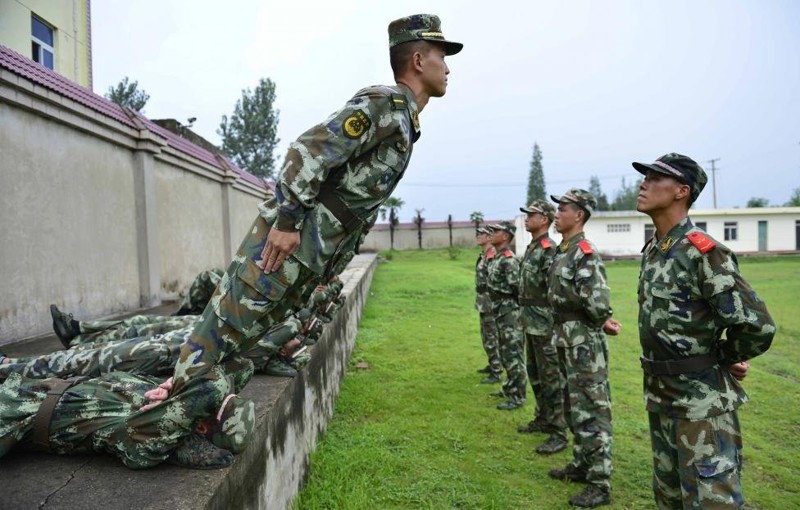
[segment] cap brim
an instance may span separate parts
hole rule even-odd
[[[526,208],[522,208],[522,207],[518,209],[523,213],[527,213],[536,212],[531,210],[530,210]]]
[[[652,171],[665,176],[673,178],[681,183],[686,184],[684,179],[673,174],[655,165],[637,162],[632,162],[633,168],[641,174],[646,176],[648,171]]]
[[[444,40],[445,41],[435,41],[440,42],[443,46],[445,51],[445,55],[449,56],[454,55],[460,52],[463,48],[463,44],[456,42]]]
[[[562,196],[552,195],[550,195],[551,200],[556,203],[559,204],[562,202]]]

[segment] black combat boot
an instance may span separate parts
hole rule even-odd
[[[69,348],[71,340],[80,334],[78,321],[75,321],[72,314],[66,314],[60,311],[55,304],[50,304],[50,311],[53,321],[53,328],[55,333],[65,348]]]
[[[611,500],[611,492],[609,488],[591,484],[586,486],[582,492],[570,498],[569,503],[574,506],[586,508],[593,508],[598,506],[610,504]]]
[[[535,449],[536,453],[544,455],[549,455],[557,453],[567,448],[568,442],[561,437],[555,434],[551,434],[547,441]]]
[[[586,482],[586,473],[584,470],[574,467],[573,464],[569,464],[561,469],[551,469],[548,474],[552,478],[559,480],[578,482]]]

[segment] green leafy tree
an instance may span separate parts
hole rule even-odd
[[[768,207],[769,201],[768,199],[759,197],[752,197],[747,201],[746,206],[748,208],[763,208]]]
[[[480,211],[475,211],[470,214],[470,220],[475,226],[476,231],[479,227],[480,227],[484,220],[484,216],[482,212]]]
[[[267,178],[273,177],[275,170],[274,152],[280,140],[277,136],[280,111],[274,108],[276,96],[274,82],[268,78],[262,78],[253,92],[248,88],[242,91],[242,98],[237,101],[230,119],[224,115],[217,133],[222,137],[222,150],[238,165],[255,175]]]
[[[794,189],[789,201],[785,205],[789,207],[800,207],[800,187],[798,187]]]
[[[588,190],[594,196],[597,201],[597,211],[607,211],[610,207],[607,196],[603,193],[601,187],[599,178],[597,176],[593,176],[590,178],[590,182]]]
[[[538,199],[546,200],[546,194],[542,160],[542,154],[538,143],[534,143],[532,159],[530,165],[528,180],[527,201],[527,205]]]
[[[143,109],[150,97],[144,90],[138,88],[138,81],[134,81],[130,82],[127,75],[121,82],[114,87],[109,87],[108,91],[105,96],[109,100],[121,106],[133,109],[138,112],[143,112]]]
[[[398,197],[388,197],[379,210],[380,216],[382,220],[385,220],[388,212],[390,233],[390,249],[393,250],[393,246],[395,230],[399,222],[399,218],[397,212],[404,205],[404,201]]]
[[[635,210],[636,206],[639,189],[642,179],[637,179],[633,185],[627,185],[624,177],[622,180],[621,188],[617,193],[613,201],[610,206],[610,210],[619,211],[624,211]]]

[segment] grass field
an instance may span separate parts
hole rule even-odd
[[[516,426],[532,418],[532,397],[523,408],[512,412],[495,410],[497,399],[487,396],[496,387],[478,384],[481,376],[475,371],[486,363],[479,339],[477,314],[473,307],[474,260],[478,251],[465,250],[454,260],[443,250],[394,252],[392,260],[381,263],[376,272],[350,364],[328,431],[312,458],[308,483],[293,504],[298,509],[468,508],[473,509],[570,508],[566,501],[583,486],[548,479],[547,470],[564,465],[570,457],[569,450],[547,458],[532,451],[546,436],[515,433]],[[767,304],[779,327],[772,349],[755,360],[744,384],[752,401],[741,408],[745,460],[744,491],[750,507],[768,509],[800,508],[800,423],[798,416],[800,393],[800,257],[740,259],[741,270]],[[614,436],[613,504],[607,508],[652,508],[650,447],[646,414],[643,405],[636,322],[638,261],[607,262],[615,317],[624,323],[620,336],[609,338]],[[357,362],[367,362],[368,368],[355,368]]]

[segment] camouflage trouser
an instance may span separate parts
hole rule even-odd
[[[653,455],[653,487],[656,504],[661,509],[737,509],[742,507],[744,500],[741,485],[741,457],[742,441],[737,411],[732,411],[718,416],[696,421],[673,419],[661,414],[649,413],[650,430]]]
[[[542,387],[536,357],[538,355],[533,343],[536,337],[524,332],[525,344],[525,363],[527,376],[533,392],[536,402],[535,401],[534,418],[538,417],[542,410]]]
[[[503,382],[502,391],[510,399],[517,401],[524,402],[526,395],[527,376],[526,375],[523,342],[523,335],[520,324],[518,310],[513,310],[495,318],[499,339],[499,350],[502,363],[508,378]]]
[[[612,468],[612,448],[611,401],[608,377],[608,353],[606,339],[601,331],[586,328],[582,333],[584,339],[582,343],[568,347],[558,347],[559,367],[566,382],[567,396],[565,403],[565,413],[570,429],[573,434],[573,467],[586,472],[587,482],[597,485],[610,488],[610,479]]]
[[[85,345],[30,358],[17,358],[14,363],[0,365],[0,379],[5,379],[12,373],[18,373],[24,377],[37,379],[53,377],[63,378],[78,375],[94,377],[114,371],[118,371],[153,376],[168,373],[174,365],[178,349],[192,330],[188,328],[161,337],[151,338],[137,338],[92,345]]]
[[[480,313],[480,328],[482,343],[487,356],[488,364],[491,374],[499,378],[502,374],[503,368],[499,352],[499,341],[497,327],[495,320],[494,315],[490,313]]]
[[[567,436],[566,432],[567,426],[564,411],[565,382],[559,369],[558,351],[554,344],[552,336],[544,336],[525,334],[526,342],[526,363],[528,376],[533,382],[533,377],[538,378],[537,383],[530,382],[537,400],[534,418],[538,418],[547,425],[548,431],[566,440]]]
[[[108,342],[134,338],[149,337],[192,326],[199,320],[199,316],[188,315],[184,316],[152,316],[138,315],[125,320],[103,321],[80,321],[80,327],[82,334],[70,340],[70,347],[91,344]]]
[[[301,308],[318,280],[315,273],[291,256],[286,259],[278,271],[266,274],[260,266],[262,251],[266,243],[269,227],[263,218],[258,216],[243,241],[188,341],[183,345],[174,376],[174,394],[182,390],[189,380],[199,380],[218,362],[233,354],[245,352],[254,345],[265,331],[282,320],[291,310]]]
[[[218,285],[224,272],[221,268],[203,271],[197,275],[183,299],[181,303],[180,310],[185,314],[198,315],[202,313]]]

